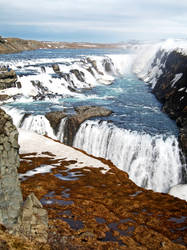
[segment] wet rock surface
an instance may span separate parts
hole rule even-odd
[[[6,225],[4,226],[11,227],[15,223],[19,213],[22,200],[22,196],[20,186],[18,179],[17,169],[20,165],[19,160],[19,154],[18,135],[17,128],[13,125],[11,117],[7,115],[4,111],[0,109],[0,223]]]
[[[72,115],[69,115],[62,111],[52,112],[46,114],[45,116],[46,116],[55,132],[57,132],[61,121],[63,118],[67,117],[66,124],[65,122],[64,138],[63,142],[68,145],[72,146],[74,137],[80,126],[84,121],[90,118],[97,117],[102,117],[109,116],[112,112],[111,110],[98,106],[76,106],[78,107],[74,107],[76,114]]]
[[[167,113],[172,119],[175,119],[180,129],[179,142],[180,140],[181,147],[187,158],[187,56],[177,51],[173,51],[168,54],[166,51],[164,57],[161,50],[157,55],[155,60],[155,64],[157,59],[161,59],[161,63],[165,66],[162,67],[162,72],[161,76],[157,79],[157,83],[153,89],[153,92],[156,96],[163,104],[163,111]],[[154,67],[154,62],[153,65]]]
[[[62,119],[68,116],[67,115],[65,112],[61,111],[53,111],[55,112],[50,112],[45,115],[45,116],[49,121],[52,128],[54,129],[55,133],[59,132],[58,131],[59,126]]]
[[[80,126],[84,121],[90,118],[97,117],[102,117],[109,116],[112,112],[112,111],[102,107],[96,106],[78,106],[80,107],[75,107],[74,109],[76,112],[76,114],[68,117],[68,120],[67,118],[64,134],[64,143],[68,145],[72,146],[74,137]]]
[[[34,174],[23,180],[21,184],[24,197],[26,197],[33,191],[48,212],[49,218],[49,232],[48,243],[52,249],[148,249],[186,249],[187,241],[186,233],[187,227],[187,203],[184,201],[166,194],[155,193],[149,190],[145,190],[137,186],[130,180],[125,172],[121,171],[108,161],[100,159],[104,163],[109,165],[110,169],[107,173],[103,174],[100,168],[93,168],[88,166],[83,168],[77,167],[76,161],[67,161],[63,158],[58,160],[46,152],[46,157],[36,157],[36,154],[21,155],[21,166],[19,170],[22,174],[41,165],[52,165],[54,168],[47,173]]]
[[[8,70],[8,68],[4,67],[0,67],[0,90],[13,87],[16,87],[17,76],[14,70]]]

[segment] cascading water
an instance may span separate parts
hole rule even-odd
[[[153,136],[118,128],[117,127],[106,122],[94,121],[86,121],[81,126],[76,135],[73,146],[85,150],[86,152],[95,156],[102,157],[106,159],[110,159],[117,167],[124,171],[128,172],[130,179],[134,181],[137,185],[160,192],[167,192],[170,187],[180,182],[182,177],[182,166],[180,160],[178,143],[175,137],[171,136],[165,139],[163,136]]]
[[[48,120],[42,115],[39,115],[33,116],[32,115],[26,118],[25,118],[21,126],[19,127],[25,130],[27,130],[35,132],[42,135],[47,135],[52,138],[56,138]]]
[[[56,137],[52,128],[50,125],[49,121],[46,119],[44,115],[35,115],[29,114],[25,115],[25,113],[22,109],[21,111],[17,109],[13,108],[2,107],[13,119],[13,121],[14,125],[18,128],[21,128],[25,130],[29,130],[37,133],[42,135],[46,135],[54,139],[56,139]]]
[[[133,70],[139,77],[145,81],[151,80],[154,83],[159,72],[156,65],[152,72],[152,64],[154,61],[154,56],[157,52],[158,48],[157,46],[153,49],[147,50],[137,56],[135,55],[134,51],[118,51],[84,50],[47,50],[43,50],[29,52],[16,55],[11,55],[7,62],[7,57],[0,56],[0,64],[8,65],[16,71],[19,80],[21,84],[21,88],[8,88],[4,90],[0,90],[0,94],[5,94],[11,97],[7,102],[15,101],[3,107],[7,113],[11,115],[16,126],[22,128],[34,131],[41,134],[46,134],[51,137],[58,140],[63,141],[66,118],[61,121],[56,135],[45,116],[47,112],[67,110],[72,115],[72,107],[82,105],[96,105],[111,109],[113,113],[110,117],[105,119],[112,122],[88,121],[82,124],[74,140],[74,146],[82,149],[93,155],[109,159],[118,167],[123,170],[128,172],[131,179],[139,185],[149,189],[162,192],[167,192],[170,187],[181,182],[182,178],[182,166],[180,161],[178,144],[176,139],[178,132],[176,125],[166,115],[161,112],[161,106],[153,95],[149,93],[149,89],[145,83],[139,80],[132,73]],[[59,72],[54,70],[54,63],[59,67]]]
[[[60,123],[57,135],[57,139],[62,142],[64,141],[64,135],[65,127],[67,119],[67,117],[66,117],[62,119]]]

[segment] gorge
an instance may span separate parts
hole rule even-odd
[[[110,227],[109,223],[110,219],[100,215],[106,227],[120,233],[118,240],[112,240],[120,245],[120,238],[123,242],[121,246],[134,246],[136,250],[142,234],[145,229],[140,229],[141,222],[134,222],[133,212],[135,208],[136,199],[144,200],[144,208],[137,205],[139,215],[148,227],[150,218],[149,213],[153,214],[154,221],[150,221],[156,231],[159,213],[157,200],[167,199],[161,209],[163,213],[170,202],[177,202],[177,216],[183,216],[182,223],[185,232],[186,226],[185,202],[164,194],[156,194],[148,189],[166,194],[174,186],[180,184],[184,189],[186,185],[186,93],[186,58],[184,45],[177,42],[168,41],[154,46],[142,45],[138,49],[133,47],[129,50],[124,49],[110,51],[92,50],[35,51],[12,55],[11,60],[7,60],[6,56],[0,56],[1,64],[5,66],[0,72],[0,97],[3,109],[12,116],[14,124],[20,129],[20,136],[28,139],[21,143],[21,176],[27,173],[26,165],[32,171],[31,177],[23,178],[22,183],[24,199],[31,191],[35,192],[37,197],[42,201],[44,206],[49,209],[47,199],[54,206],[54,200],[61,199],[58,193],[70,188],[71,198],[65,194],[65,200],[76,218],[80,217],[73,208],[72,201],[79,207],[78,197],[84,196],[86,200],[96,202],[99,189],[106,178],[107,186],[102,189],[103,194],[109,192],[113,200],[106,200],[104,204],[110,204],[108,209],[114,211],[119,220],[124,220],[122,224],[128,222],[128,228],[133,227],[133,235],[117,230],[117,224]],[[37,140],[42,150],[41,136],[37,137],[33,132],[50,137],[85,151],[93,156],[102,157],[107,167],[103,172],[95,169],[85,164],[82,170],[77,162],[80,157],[68,158],[63,152],[64,158],[60,161],[57,157],[57,152],[52,148],[48,149],[44,148],[38,155],[38,147],[31,148],[32,137],[37,139],[32,143],[37,146]],[[123,194],[125,198],[114,198],[109,186],[115,191],[117,196],[122,191],[115,186],[109,175],[117,176],[112,180],[120,185],[127,183],[128,194]],[[165,227],[165,232],[158,230],[174,243],[186,245],[186,239],[182,229],[180,229],[181,241],[179,234],[172,239],[172,234],[167,234]],[[125,210],[121,219],[117,208],[124,210],[126,200],[133,196],[132,211]],[[94,201],[87,193],[89,184],[86,180],[89,180],[97,191],[93,193]],[[155,201],[155,207],[148,211],[142,211],[148,206],[148,197]],[[175,217],[170,209],[168,214],[162,215],[163,223]],[[177,141],[178,131],[175,122],[171,120],[162,112],[161,108],[179,125],[179,146]],[[185,199],[185,192],[181,192],[180,187],[175,195]],[[110,243],[112,238],[111,231],[107,229],[106,237]],[[32,181],[40,183],[40,192],[32,185]],[[127,238],[121,239],[124,234],[133,238],[134,242],[127,242]],[[41,169],[46,166],[54,166],[48,173]],[[50,220],[56,219],[53,208],[49,215]],[[73,187],[74,181],[80,188],[78,194]],[[46,183],[45,178],[49,178],[53,189]],[[66,187],[57,191],[57,183]],[[91,181],[96,179],[100,183],[98,187]],[[32,169],[39,171],[39,175],[33,174]],[[62,218],[67,218],[66,222],[73,217],[69,215]],[[162,105],[158,102],[152,93],[164,104]],[[88,241],[93,237],[97,243],[95,232]],[[81,211],[81,222],[85,215]],[[127,221],[125,213],[132,219]],[[66,185],[65,176],[70,180]],[[59,209],[63,209],[62,200]],[[91,223],[92,218],[85,218]],[[123,171],[127,172],[131,181]],[[87,184],[84,190],[84,180]],[[49,195],[55,190],[56,194]],[[148,82],[150,87],[143,83]],[[23,129],[31,132],[25,133]],[[59,169],[57,169],[55,164],[59,165]],[[86,171],[91,171],[90,176]],[[72,170],[77,167],[78,171]],[[106,161],[107,158],[113,162]],[[63,171],[69,173],[64,175]],[[132,74],[132,70],[136,75]]]

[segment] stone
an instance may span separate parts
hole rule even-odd
[[[85,76],[83,72],[76,69],[73,69],[69,71],[73,74],[74,74],[79,81],[84,82],[85,81],[84,76]]]
[[[56,111],[52,112],[46,113],[45,117],[49,120],[51,126],[54,130],[56,134],[58,131],[59,126],[62,119],[66,117],[68,115],[65,112],[61,111]]]
[[[1,95],[0,96],[0,101],[6,101],[11,98],[11,97],[5,94]]]
[[[17,76],[14,70],[9,70],[9,69],[5,67],[1,67],[0,70],[0,89],[4,89],[14,87],[16,87]]]
[[[98,106],[76,106],[78,107],[74,107],[76,114],[72,115],[69,115],[62,111],[48,112],[45,116],[49,121],[51,126],[55,132],[57,134],[61,120],[66,117],[67,117],[67,119],[65,125],[63,143],[64,143],[71,146],[73,144],[73,140],[76,133],[81,124],[82,123],[86,120],[90,118],[107,116],[111,115],[112,111],[108,109]]]
[[[55,73],[59,74],[60,73],[60,69],[58,64],[53,64],[52,67]]]
[[[79,107],[74,107],[74,109],[76,112],[76,114],[74,115],[68,116],[68,118],[66,122],[64,133],[64,143],[70,146],[72,146],[74,137],[80,126],[84,121],[90,118],[97,117],[102,117],[111,115],[112,111],[102,107],[98,106],[77,106]]]
[[[22,235],[30,239],[33,239],[37,241],[42,243],[46,243],[47,242],[48,234],[48,215],[46,210],[45,210],[40,202],[34,194],[35,193],[31,193],[27,198],[24,203],[19,216],[17,225],[13,229],[12,233]]]

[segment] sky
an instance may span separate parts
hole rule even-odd
[[[18,0],[0,0],[0,35],[4,37],[17,37],[25,39],[30,39],[50,41],[100,42],[104,43],[117,42],[125,42],[131,40],[147,40],[149,41],[172,38],[187,38],[187,0],[32,0],[28,1]]]

